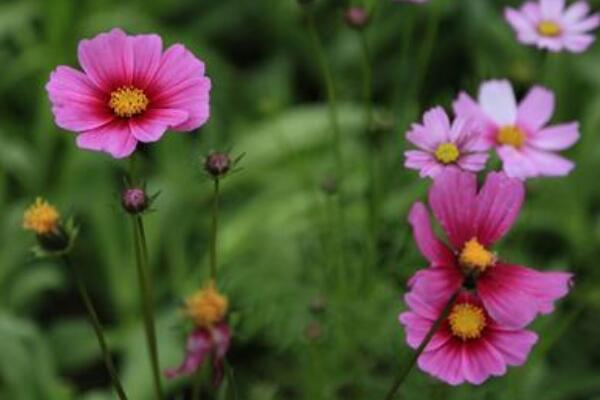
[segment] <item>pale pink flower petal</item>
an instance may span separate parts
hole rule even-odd
[[[528,93],[518,106],[517,121],[517,125],[525,127],[529,131],[536,131],[540,129],[548,123],[554,111],[554,94],[549,90],[543,87],[535,86]]]
[[[579,125],[576,121],[572,123],[567,123],[548,127],[541,130],[534,136],[529,139],[529,143],[531,146],[541,150],[563,150],[568,148],[577,142],[580,136],[579,131]]]
[[[412,206],[409,215],[408,220],[412,227],[414,237],[421,252],[432,265],[446,265],[454,263],[454,255],[435,235],[431,227],[428,211],[423,203],[417,203]]]

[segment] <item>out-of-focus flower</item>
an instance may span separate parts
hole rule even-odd
[[[478,297],[466,291],[461,291],[448,316],[442,323],[418,359],[418,366],[427,373],[451,385],[457,385],[466,382],[473,384],[481,384],[491,376],[500,376],[506,373],[508,366],[518,366],[524,364],[533,346],[538,340],[536,333],[523,329],[504,326],[491,317]],[[406,339],[409,346],[415,349],[419,347],[427,333],[443,311],[446,302],[428,302],[417,294],[410,291],[404,298],[410,310],[400,314],[399,319],[406,329]]]
[[[589,4],[584,1],[578,1],[565,8],[565,0],[540,0],[535,2],[531,1],[525,2],[519,10],[507,7],[505,11],[505,18],[515,31],[520,42],[529,45],[534,45],[541,49],[547,49],[553,52],[566,50],[577,53],[584,52],[596,38],[589,32],[600,25],[600,14],[589,15]]]
[[[207,357],[212,357],[213,373],[213,384],[218,387],[223,377],[223,363],[231,341],[231,335],[230,328],[224,320],[228,309],[228,301],[226,297],[218,292],[212,280],[204,288],[191,295],[186,301],[184,311],[185,315],[194,323],[195,328],[189,335],[187,341],[186,356],[183,362],[179,367],[165,371],[165,375],[169,378],[173,378],[183,375],[189,375],[197,371]]]
[[[568,293],[573,274],[562,272],[541,272],[522,266],[508,263],[492,251],[492,246],[508,232],[518,216],[524,197],[524,184],[517,179],[508,177],[502,172],[489,174],[482,188],[478,192],[475,174],[453,169],[447,169],[434,180],[429,193],[429,204],[436,218],[447,235],[449,247],[436,237],[430,224],[428,210],[422,202],[414,204],[408,216],[417,245],[421,252],[430,263],[430,267],[419,271],[409,280],[409,285],[418,296],[432,302],[447,301],[461,286],[476,288],[478,295],[490,316],[500,324],[515,328],[521,328],[527,325],[538,315],[553,312],[555,301]]]
[[[359,30],[363,29],[367,25],[369,21],[369,14],[365,8],[358,6],[352,6],[345,10],[344,16],[345,20],[349,27]]]
[[[154,142],[160,139],[167,129],[178,131],[191,131],[203,125],[209,117],[209,94],[212,82],[204,74],[204,64],[182,45],[175,44],[163,52],[161,37],[153,34],[129,36],[119,29],[114,29],[107,33],[102,33],[91,39],[80,41],[78,55],[83,72],[67,66],[59,66],[52,72],[46,88],[49,95],[56,124],[61,128],[78,133],[77,146],[83,149],[107,152],[116,158],[128,157],[135,149],[138,142]]]
[[[413,124],[410,131],[406,135],[407,139],[421,150],[410,150],[405,152],[405,168],[420,170],[420,177],[434,177],[440,173],[447,167],[454,166],[471,171],[479,171],[483,169],[488,158],[487,147],[480,139],[480,132],[478,126],[473,123],[474,119],[467,117],[458,117],[451,124],[445,111],[440,107],[436,107],[424,113],[423,124]]]
[[[567,149],[579,139],[579,126],[577,122],[573,122],[550,126],[546,126],[554,111],[554,94],[548,89],[538,86],[533,87],[518,105],[510,82],[506,80],[491,80],[483,83],[480,88],[477,102],[464,92],[459,94],[458,98],[454,103],[454,111],[459,116],[473,118],[482,129],[483,143],[489,148],[494,147],[503,163],[503,169],[508,176],[523,179],[540,176],[565,176],[575,167],[572,162],[556,154],[555,151]]]
[[[39,245],[33,249],[35,254],[40,257],[47,256],[56,256],[64,254],[69,251],[77,234],[77,229],[72,219],[68,220],[66,224],[61,224],[60,215],[57,209],[39,196],[34,203],[24,212],[23,219],[23,228],[35,232]]]

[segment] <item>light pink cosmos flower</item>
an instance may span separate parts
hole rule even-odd
[[[477,385],[482,383],[491,376],[500,376],[506,373],[507,366],[518,366],[524,364],[533,346],[538,338],[535,333],[524,329],[507,327],[500,324],[489,315],[476,295],[463,291],[459,295],[447,318],[442,323],[418,359],[418,366],[427,373],[451,385],[458,385],[466,382]],[[415,293],[410,292],[404,298],[410,310],[400,314],[399,319],[406,329],[406,339],[409,346],[415,349],[419,347],[426,335],[445,307],[445,302],[429,303]]]
[[[476,172],[483,169],[488,158],[487,147],[480,139],[480,131],[471,118],[458,117],[451,124],[445,111],[440,107],[436,107],[424,113],[423,124],[413,124],[410,131],[406,135],[407,139],[421,150],[410,150],[405,152],[405,168],[420,170],[420,177],[434,177],[449,166],[457,166],[463,169]]]
[[[81,41],[78,50],[78,57],[83,73],[68,66],[59,66],[52,73],[46,86],[52,106],[56,124],[63,129],[77,133],[77,144],[79,148],[106,152],[117,158],[127,157],[134,151],[138,142],[154,142],[160,139],[167,129],[178,131],[191,131],[203,125],[209,117],[209,93],[212,81],[204,75],[204,64],[182,45],[176,44],[163,51],[161,38],[155,34],[128,36],[118,28],[106,33],[102,33],[91,39]]]
[[[518,105],[511,84],[506,80],[492,80],[482,83],[477,103],[463,91],[453,105],[457,116],[474,118],[482,129],[482,138],[487,147],[493,147],[503,162],[503,169],[509,176],[523,179],[540,176],[566,176],[574,167],[574,163],[556,154],[555,151],[567,149],[579,140],[579,126],[577,121],[550,126],[546,126],[554,110],[554,94],[548,89],[538,86],[533,87]]]
[[[174,369],[166,370],[165,375],[169,378],[174,378],[183,375],[190,375],[197,371],[203,363],[207,357],[212,357],[213,375],[213,385],[218,387],[223,377],[223,364],[225,357],[230,345],[231,337],[230,329],[226,323],[222,322],[212,327],[198,327],[188,336],[186,357],[181,365]]]
[[[600,14],[595,14],[588,17],[589,9],[588,3],[584,1],[578,1],[565,9],[565,0],[540,0],[536,2],[531,1],[524,3],[519,11],[507,6],[505,13],[505,18],[516,32],[519,41],[524,44],[536,46],[541,49],[547,49],[553,52],[558,52],[564,49],[573,52],[579,53],[584,51],[591,45],[595,38],[589,32],[600,25]]]
[[[521,328],[527,325],[539,314],[546,314],[553,311],[555,301],[568,293],[572,275],[564,272],[539,272],[526,267],[509,263],[492,251],[493,244],[507,233],[517,218],[524,198],[524,184],[517,179],[508,177],[503,173],[492,172],[488,175],[482,188],[478,192],[475,174],[452,168],[446,170],[435,179],[429,193],[429,205],[447,236],[449,245],[445,244],[436,237],[431,227],[427,209],[423,203],[414,204],[408,216],[418,248],[430,263],[430,267],[417,272],[408,283],[416,295],[428,301],[447,301],[462,285],[476,290],[490,317],[502,325],[514,328]]]

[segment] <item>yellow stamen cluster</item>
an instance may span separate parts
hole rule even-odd
[[[554,37],[558,36],[562,33],[562,29],[560,25],[553,21],[545,20],[538,23],[537,28],[538,33],[543,36],[550,37]]]
[[[25,211],[23,219],[23,228],[29,230],[33,231],[37,234],[45,234],[56,231],[59,223],[60,216],[57,210],[46,201],[39,197],[38,197],[33,205],[32,205]]]
[[[195,324],[200,327],[208,327],[212,326],[223,319],[228,309],[228,299],[215,288],[214,282],[210,281],[204,288],[187,298],[185,305],[185,314],[194,321]]]
[[[508,125],[503,127],[499,129],[496,139],[497,139],[498,143],[511,146],[518,149],[524,144],[526,137],[525,133],[521,129],[517,127],[512,125]]]
[[[460,152],[458,148],[455,144],[447,142],[449,143],[443,143],[438,146],[435,152],[435,156],[437,160],[444,164],[450,164],[456,162],[460,156]]]
[[[463,340],[476,339],[480,337],[482,332],[486,325],[486,318],[482,308],[468,303],[462,303],[454,306],[448,317],[449,326],[453,335]]]
[[[478,242],[476,238],[473,238],[466,242],[463,249],[460,254],[459,259],[460,264],[470,270],[475,270],[478,272],[482,272],[491,266],[495,264],[496,260],[495,254],[489,251],[482,245]]]
[[[141,114],[146,110],[149,103],[149,100],[143,90],[130,86],[123,86],[113,91],[110,95],[109,106],[117,116],[124,118],[129,118]]]

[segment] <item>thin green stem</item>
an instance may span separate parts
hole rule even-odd
[[[103,333],[103,329],[97,313],[83,279],[78,270],[71,262],[70,258],[67,255],[63,256],[63,261],[71,271],[80,295],[88,313],[88,317],[96,335],[103,357],[105,365],[109,373],[115,392],[120,400],[127,400],[127,397],[121,383],[115,366],[105,337]]]
[[[446,319],[457,299],[461,289],[458,289],[451,297],[437,319],[433,324],[421,343],[412,356],[405,368],[401,369],[399,374],[393,384],[385,398],[385,400],[392,400],[395,396],[398,390],[409,374],[416,363],[419,357],[425,349],[439,328],[442,322]]]
[[[217,255],[218,237],[219,209],[220,181],[217,176],[214,180],[214,187],[212,207],[212,233],[210,255],[210,276],[212,280],[216,280],[217,272]]]

